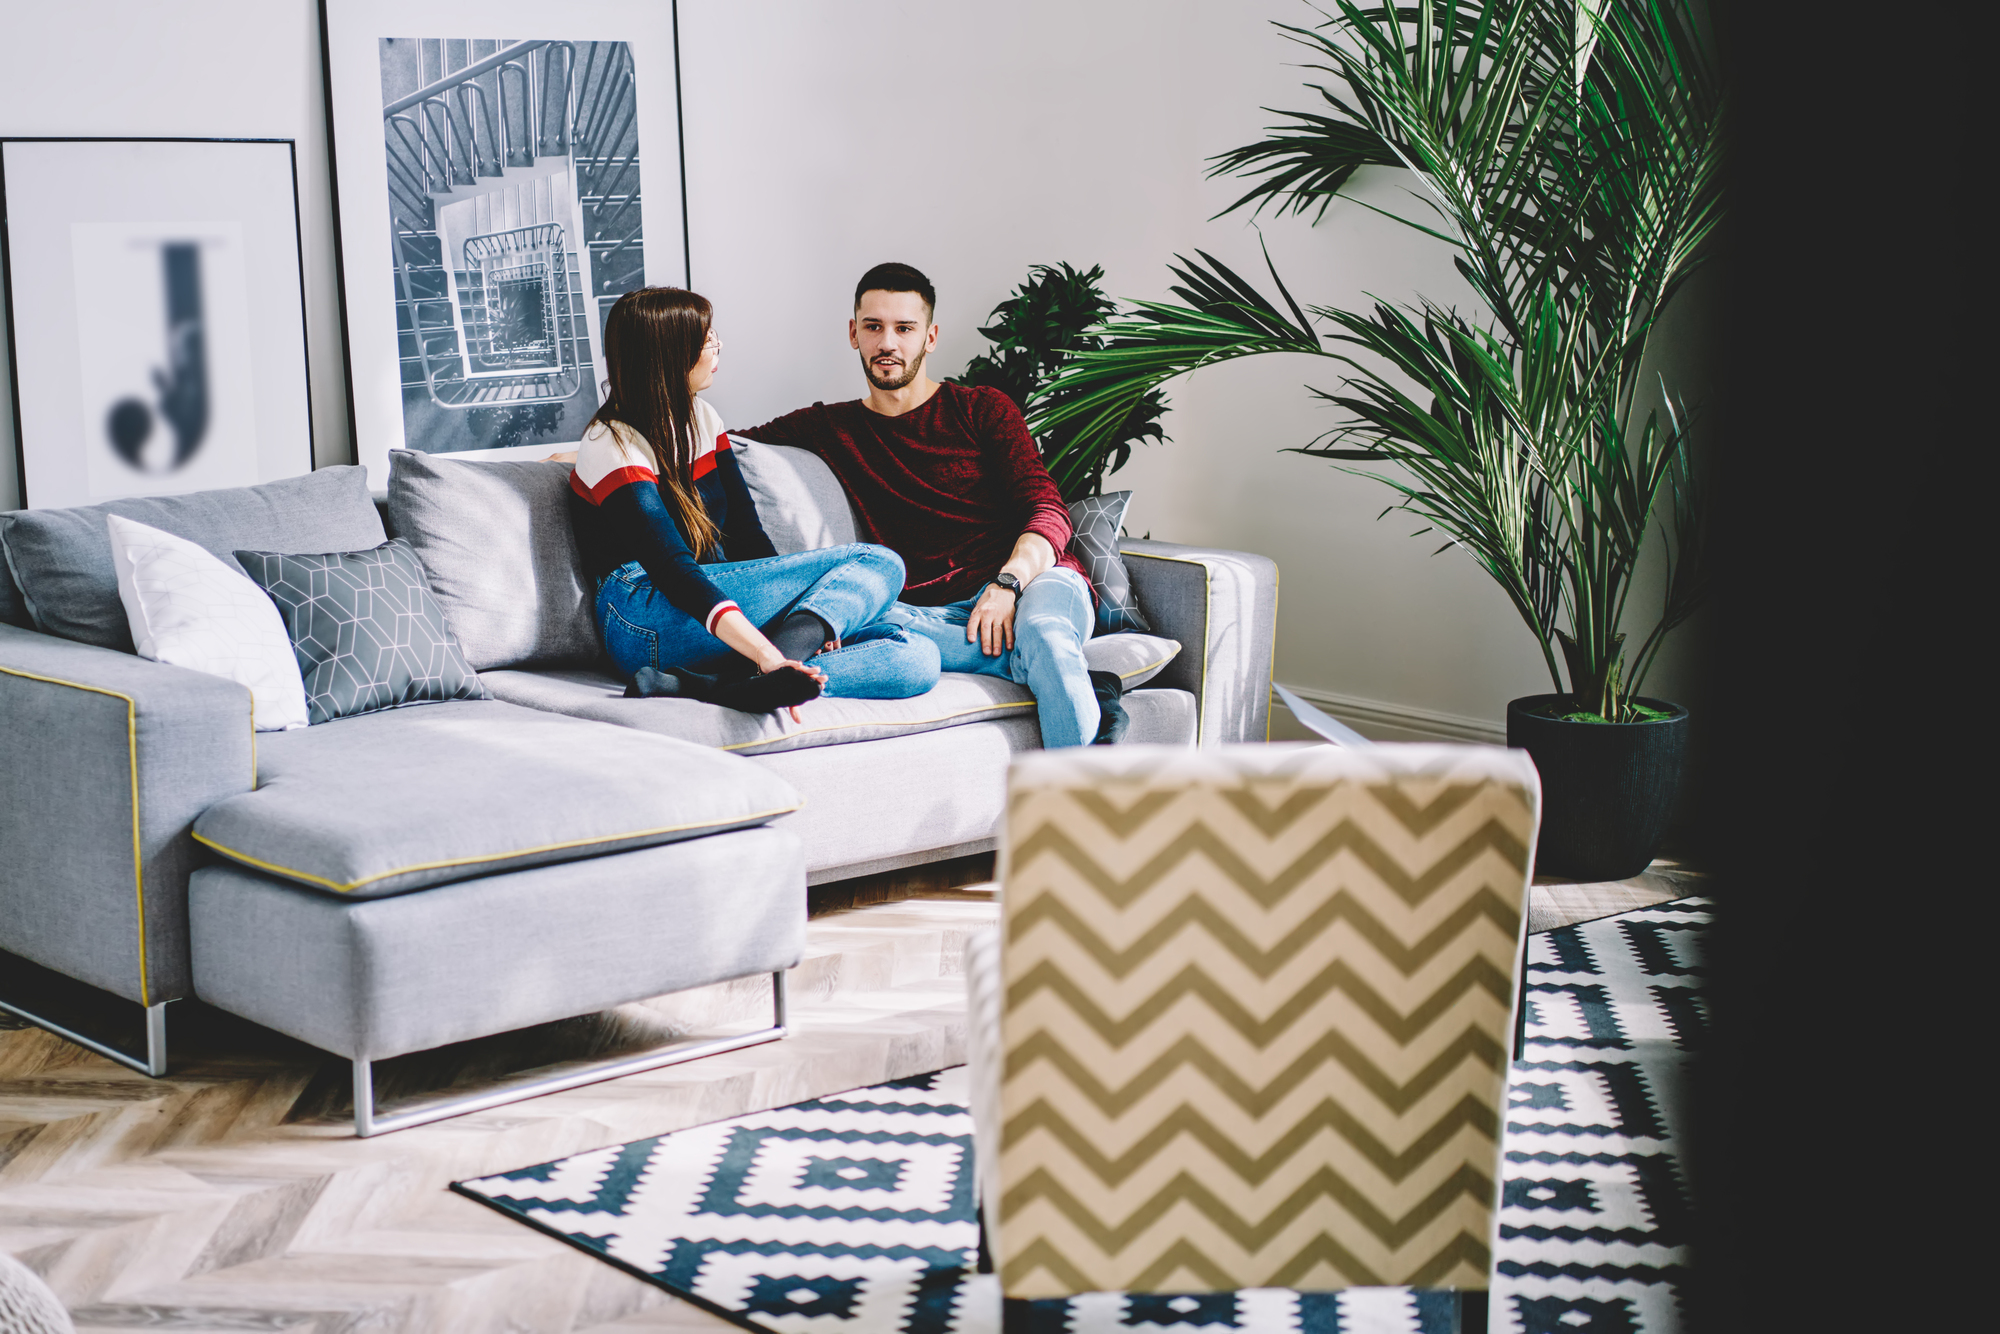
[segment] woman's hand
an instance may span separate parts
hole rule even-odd
[[[576,450],[569,450],[547,456],[543,461],[575,465],[578,455]]]
[[[827,683],[827,678],[823,671],[805,663],[781,657],[769,666],[759,664],[760,675],[790,667],[798,670],[814,680],[824,693]],[[802,723],[798,705],[791,705],[787,709],[794,723]]]

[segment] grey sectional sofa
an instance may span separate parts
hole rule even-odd
[[[599,663],[588,592],[569,537],[560,464],[466,462],[399,453],[379,508],[360,468],[333,468],[261,487],[0,517],[0,956],[0,1006],[44,1023],[33,980],[44,968],[131,1003],[144,1022],[144,1052],[69,1034],[139,1070],[165,1072],[167,1004],[189,995],[353,1061],[358,1132],[368,1134],[785,1034],[783,974],[803,953],[807,885],[994,847],[1010,756],[1039,744],[1032,699],[1008,682],[952,675],[915,701],[815,700],[799,724],[673,699],[630,699]],[[110,564],[106,511],[179,534],[215,552],[357,550],[398,535],[414,545],[454,632],[494,698],[396,708],[289,732],[253,733],[245,688],[133,655]],[[1241,553],[1127,542],[1134,588],[1160,637],[1107,636],[1092,642],[1092,661],[1128,677],[1133,740],[1208,744],[1264,738],[1277,576],[1269,561]],[[768,1027],[389,1117],[375,1115],[370,1065],[384,1058],[759,972],[773,975],[774,1019]],[[830,474],[810,455],[739,443],[760,511],[781,552],[853,539],[854,519]]]

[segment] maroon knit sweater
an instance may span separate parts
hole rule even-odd
[[[848,492],[860,516],[862,539],[893,549],[904,559],[907,575],[902,600],[913,605],[934,606],[971,598],[999,571],[1022,533],[1042,535],[1058,554],[1058,564],[1085,574],[1080,562],[1067,551],[1073,528],[1058,489],[1045,470],[1019,409],[1004,393],[991,387],[969,388],[946,382],[920,407],[893,419],[871,411],[858,400],[829,405],[820,402],[739,434],[753,441],[804,448],[824,459]]]

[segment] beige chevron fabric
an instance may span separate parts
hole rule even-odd
[[[997,1263],[1008,1296],[1037,1298],[1091,1291],[1185,1292],[1274,1286],[1320,1290],[1362,1285],[1487,1286],[1515,982],[1539,801],[1539,779],[1524,753],[1482,747],[1254,745],[1199,750],[1141,746],[1032,753],[1013,765],[1002,870],[1004,1007]]]

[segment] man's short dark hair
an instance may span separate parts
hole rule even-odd
[[[863,294],[876,289],[888,292],[913,292],[919,295],[926,306],[927,316],[935,312],[935,292],[931,281],[914,266],[898,262],[886,262],[874,266],[865,273],[857,284],[854,301],[857,311]]]

